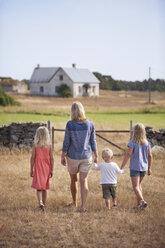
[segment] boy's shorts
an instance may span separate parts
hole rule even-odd
[[[116,198],[116,191],[117,185],[115,184],[102,184],[102,188],[103,196],[104,199],[110,199],[110,196],[112,196],[112,198]]]
[[[70,159],[72,158],[66,157],[67,161],[68,172],[72,174],[75,174],[79,172],[83,172],[88,173],[92,164],[92,157],[86,159],[80,160]]]
[[[130,169],[130,177],[144,177],[146,173],[146,171],[138,171]]]

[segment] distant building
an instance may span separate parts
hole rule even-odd
[[[73,63],[72,68],[58,67],[41,67],[38,65],[34,70],[30,80],[30,94],[35,95],[56,96],[58,96],[57,89],[60,85],[65,84],[69,87],[72,92],[73,96],[73,97],[90,96],[99,96],[99,81],[92,72],[91,72],[87,69],[82,69],[76,68],[75,63],[74,65]]]
[[[15,80],[11,78],[0,78],[0,83],[1,87],[5,90],[3,91],[9,92],[24,93],[28,92],[27,91],[27,85],[22,81]]]

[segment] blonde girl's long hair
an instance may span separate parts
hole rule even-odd
[[[85,111],[83,106],[79,101],[75,101],[75,103],[74,101],[71,107],[71,120],[74,121],[82,121],[86,120]]]
[[[50,144],[50,137],[48,129],[44,126],[39,127],[36,131],[35,138],[34,136],[34,141],[35,145],[43,148],[48,147]]]
[[[134,126],[133,131],[133,138],[132,140],[136,143],[141,145],[145,145],[146,143],[146,133],[144,125],[142,123],[138,123]]]

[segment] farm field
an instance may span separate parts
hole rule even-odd
[[[143,248],[165,248],[165,172],[165,154],[153,152],[153,156],[152,175],[145,177],[143,184],[143,193],[148,206],[145,210],[139,211],[134,210],[133,207],[136,203],[130,180],[128,164],[123,175],[118,175],[118,208],[109,211],[105,208],[100,185],[99,186],[100,175],[100,171],[95,171],[92,167],[88,177],[89,189],[87,204],[88,213],[80,213],[74,208],[69,208],[66,206],[71,200],[68,170],[60,164],[60,157],[64,133],[59,133],[55,132],[55,147],[54,156],[55,160],[54,171],[54,175],[50,182],[50,189],[48,193],[47,208],[45,213],[39,211],[37,207],[36,192],[31,188],[30,167],[30,163],[31,149],[24,150],[0,148],[0,247],[7,248],[37,248],[112,248],[130,248],[134,247]],[[101,91],[101,95],[99,99],[87,98],[77,99],[83,103],[85,108],[87,117],[93,120],[95,125],[96,129],[121,129],[128,130],[130,120],[154,127],[154,129],[165,128],[165,93],[160,93],[156,92],[152,93],[154,104],[146,105],[147,93],[141,92],[121,92]],[[21,106],[15,107],[0,107],[0,125],[9,124],[12,122],[41,121],[46,121],[50,119],[55,127],[60,128],[64,128],[69,118],[70,106],[75,99],[66,99],[47,97],[32,97],[28,95],[17,95],[13,94],[14,98],[21,102]],[[116,148],[97,138],[98,149],[99,153],[99,162],[101,162],[101,152],[104,147],[108,147],[112,149],[115,155],[113,160],[120,166],[122,162],[124,154]],[[129,134],[104,134],[105,137],[124,148],[126,148],[129,138]],[[79,196],[78,210],[80,206],[80,195]]]
[[[12,122],[44,121],[51,120],[56,127],[56,122],[61,123],[61,128],[64,128],[66,123],[69,118],[70,108],[73,101],[78,100],[82,102],[85,108],[87,117],[95,122],[95,124],[100,123],[106,124],[110,128],[114,129],[115,128],[123,129],[124,128],[128,129],[130,120],[134,123],[138,122],[142,122],[147,126],[151,126],[156,129],[164,128],[165,112],[165,94],[163,91],[162,93],[154,92],[152,94],[153,104],[147,104],[148,92],[123,92],[105,91],[101,91],[99,99],[89,98],[82,98],[78,99],[70,98],[64,98],[44,97],[25,95],[21,95],[11,94],[15,99],[21,103],[21,106],[7,107],[0,107],[0,125],[6,125]]]
[[[60,164],[60,153],[59,149],[62,143],[62,137],[59,144],[57,141],[55,148],[55,161],[54,176],[50,182],[51,188],[48,192],[48,196],[46,213],[38,211],[37,207],[36,192],[31,187],[31,179],[29,173],[30,163],[30,153],[26,151],[1,151],[0,156],[0,173],[1,177],[0,184],[1,189],[0,194],[0,247],[12,248],[19,247],[29,248],[44,247],[54,248],[71,247],[91,248],[96,247],[100,248],[115,247],[129,248],[136,247],[140,248],[143,247],[164,248],[165,244],[165,201],[164,184],[165,180],[164,167],[164,162],[165,156],[154,156],[151,176],[146,176],[143,183],[143,191],[145,199],[148,203],[148,207],[145,210],[137,211],[132,208],[136,203],[129,176],[129,170],[127,166],[123,175],[118,176],[118,209],[107,210],[104,205],[104,201],[102,198],[101,187],[99,186],[100,172],[96,171],[92,168],[88,178],[89,186],[89,191],[87,203],[88,212],[84,213],[79,213],[73,208],[69,208],[65,205],[70,202],[71,198],[69,188],[69,176],[66,168]],[[103,142],[98,141],[99,155],[101,163],[101,149],[108,145]],[[120,166],[124,155],[114,157],[113,161],[117,162]],[[80,206],[80,194],[79,196],[79,208]]]

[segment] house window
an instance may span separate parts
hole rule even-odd
[[[80,94],[81,92],[81,86],[78,86],[78,90]]]
[[[44,91],[44,87],[42,85],[40,88],[40,92],[43,93]]]
[[[93,86],[93,92],[95,95],[96,87],[96,86]]]
[[[62,82],[63,78],[63,75],[60,75],[59,77],[59,81],[60,79]]]

